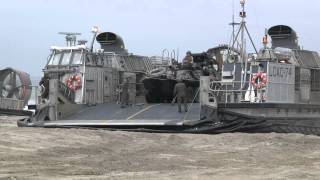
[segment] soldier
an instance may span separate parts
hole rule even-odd
[[[176,71],[172,65],[170,66],[169,67],[166,74],[168,79],[174,79],[176,76]]]
[[[186,54],[185,58],[183,60],[183,66],[190,68],[192,68],[193,64],[194,60],[193,62],[193,57],[190,51],[189,50]]]
[[[181,113],[181,103],[185,104],[184,105],[185,112],[187,112],[187,91],[186,93],[187,89],[186,86],[181,79],[179,79],[177,84],[175,85],[174,90],[174,96],[177,97],[178,109],[179,113]]]
[[[123,83],[122,85],[121,98],[121,108],[124,108],[129,105],[129,91],[128,93],[129,85],[129,78],[126,78]]]
[[[194,95],[193,88],[190,86],[188,86],[186,90],[187,94],[186,100],[187,98],[187,103],[194,103],[192,102],[193,100]]]

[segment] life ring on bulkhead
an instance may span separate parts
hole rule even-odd
[[[67,79],[66,84],[67,86],[70,90],[75,91],[81,88],[81,80],[80,76],[75,75],[71,76],[71,77]]]
[[[266,85],[268,81],[266,73],[258,72],[260,73],[257,73],[253,74],[251,81],[251,83],[255,89],[260,89],[266,86]]]

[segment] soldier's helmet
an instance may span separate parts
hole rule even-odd
[[[186,53],[187,55],[191,55],[191,51],[187,51]]]

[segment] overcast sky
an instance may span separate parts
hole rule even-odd
[[[91,26],[98,25],[104,31],[112,31],[122,36],[129,52],[140,55],[161,55],[162,49],[180,49],[180,59],[187,50],[194,52],[202,52],[211,47],[228,42],[231,34],[231,28],[228,24],[232,18],[233,10],[238,17],[239,5],[239,0],[27,0],[2,1],[0,8],[1,31],[0,36],[0,68],[13,67],[27,72],[34,76],[41,76],[51,45],[65,45],[64,37],[56,33],[64,31],[78,32],[82,33],[81,39],[91,40]],[[306,49],[319,51],[320,38],[319,34],[320,0],[248,0],[246,8],[248,17],[247,24],[256,45],[260,48],[264,29],[273,25],[284,24],[291,26],[297,31],[301,45]]]

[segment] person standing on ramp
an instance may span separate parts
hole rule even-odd
[[[183,81],[180,79],[179,79],[177,84],[175,85],[173,94],[174,94],[175,97],[177,97],[178,109],[179,113],[181,113],[181,106],[182,102],[184,105],[184,109],[186,113],[187,111],[187,88]]]
[[[129,80],[131,79],[127,78],[126,78],[123,83],[122,85],[121,98],[121,108],[124,108],[128,106],[129,104],[129,91],[128,93],[129,85]]]

